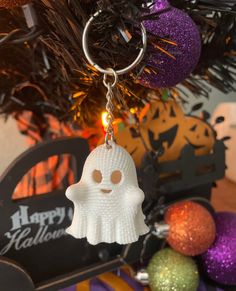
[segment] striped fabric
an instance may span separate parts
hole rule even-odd
[[[95,278],[81,282],[74,286],[60,290],[61,291],[150,291],[150,289],[146,287],[143,286],[134,279],[132,275],[132,271],[131,268],[125,267],[115,272],[111,272],[103,274]]]
[[[65,289],[59,290],[62,291],[130,291],[128,290],[137,291],[141,290],[144,291],[149,291],[150,289],[146,287],[146,288],[142,286],[136,282],[131,278],[127,281],[127,279],[121,284],[119,284],[119,280],[114,281],[110,286],[111,282],[106,280],[106,274],[105,274],[102,280],[98,278],[91,279]],[[224,291],[224,289],[207,285],[201,281],[201,282],[197,291]]]
[[[114,272],[106,273],[99,276],[95,278],[81,282],[76,285],[60,290],[61,291],[151,291],[150,288],[143,286],[134,279],[134,275],[132,269],[129,267],[125,267]],[[197,291],[223,291],[225,290],[215,286],[212,286],[209,282],[205,282],[201,280]],[[236,289],[228,289],[231,290],[236,290]]]
[[[62,155],[60,156],[54,156],[49,158],[45,161],[40,162],[29,171],[22,179],[16,188],[13,195],[13,199],[17,199],[50,192],[57,189],[64,189],[75,182],[74,179],[73,160],[71,156],[67,155]],[[61,122],[50,114],[45,114],[42,120],[36,120],[32,112],[24,111],[19,115],[14,115],[19,129],[22,134],[26,135],[28,145],[33,146],[43,141],[63,137],[76,136],[88,139],[91,148],[94,148],[101,137],[103,133],[101,124],[97,124],[94,128],[87,128],[86,130],[82,130],[79,128],[72,127],[69,123],[65,123]]]

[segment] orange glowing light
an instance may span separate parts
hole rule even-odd
[[[137,108],[130,108],[130,112],[131,114],[135,114],[137,112]]]
[[[108,114],[105,110],[103,113],[102,111],[102,123],[104,128],[106,128],[108,125],[107,118]]]

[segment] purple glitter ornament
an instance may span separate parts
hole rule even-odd
[[[203,267],[211,279],[212,279],[219,283],[227,285],[236,285],[236,213],[222,212],[216,215],[216,224],[217,232],[216,239],[213,245],[209,248],[207,252],[202,255]]]
[[[215,283],[214,286],[208,282],[203,282],[205,281],[201,280],[199,285],[197,291],[209,291],[207,290],[216,291],[226,291],[221,288],[215,286]]]
[[[170,6],[167,0],[156,0],[155,4],[151,10],[151,13],[159,12],[157,19],[149,20],[144,22],[147,31],[154,35],[176,42],[176,46],[163,42],[160,46],[174,57],[174,59],[154,46],[150,45],[147,52],[146,63],[146,68],[149,70],[144,70],[139,78],[139,82],[143,85],[153,89],[160,88],[170,87],[174,86],[189,76],[197,64],[200,57],[201,49],[201,40],[198,28],[191,18],[185,13],[180,10]]]

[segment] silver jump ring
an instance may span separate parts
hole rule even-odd
[[[108,75],[112,75],[114,73],[110,70],[104,69],[94,62],[90,55],[88,47],[88,32],[91,25],[91,24],[96,17],[102,13],[102,10],[98,10],[88,21],[85,26],[83,33],[82,40],[82,45],[84,53],[89,63],[99,71],[104,74]],[[143,24],[143,23],[140,24],[142,36],[142,41],[143,47],[141,48],[139,53],[137,57],[132,64],[131,64],[125,68],[121,69],[117,71],[116,72],[117,75],[121,75],[126,73],[128,72],[138,65],[143,58],[147,45],[147,37],[146,30]]]
[[[107,71],[109,71],[109,76],[111,76],[111,74],[114,78],[114,79],[113,83],[108,82],[107,80],[108,74],[105,73],[103,77],[103,82],[104,86],[108,88],[110,85],[112,89],[113,88],[114,88],[118,80],[118,76],[116,71],[111,68],[108,68]]]

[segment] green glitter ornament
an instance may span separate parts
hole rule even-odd
[[[180,254],[173,250],[169,248],[164,249],[159,251],[154,255],[150,261],[148,266],[147,271],[149,275],[149,283],[152,291],[194,291],[198,289],[199,279],[198,270],[196,265],[192,258]]]

